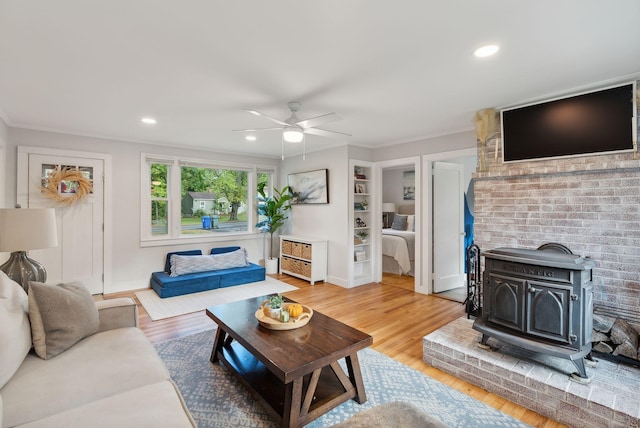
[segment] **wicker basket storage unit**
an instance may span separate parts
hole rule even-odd
[[[311,282],[313,286],[316,280],[327,281],[327,241],[315,238],[307,238],[290,235],[284,235],[280,237],[280,272],[291,275],[296,276]]]

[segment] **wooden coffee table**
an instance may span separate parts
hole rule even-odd
[[[308,325],[297,329],[282,331],[269,330],[259,325],[255,314],[266,296],[207,308],[206,313],[218,326],[211,356],[211,362],[220,361],[229,368],[283,427],[297,427],[305,425],[347,400],[353,399],[360,404],[366,402],[366,397],[357,352],[371,345],[373,341],[371,336],[315,311]],[[348,374],[340,367],[338,360],[345,359]]]

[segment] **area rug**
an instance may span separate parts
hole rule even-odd
[[[368,402],[360,405],[351,399],[306,426],[313,428],[329,427],[345,421],[357,413],[386,403],[399,402],[407,403],[448,426],[455,427],[526,427],[523,423],[445,385],[368,347],[358,353]],[[157,345],[157,350],[181,392],[199,428],[220,427],[277,427],[276,423],[240,382],[223,366],[208,362],[216,330],[210,330]]]
[[[146,290],[134,293],[152,320],[157,320],[191,313],[203,310],[211,306],[228,303],[274,293],[284,293],[290,291],[297,290],[298,288],[267,276],[265,281],[257,282],[184,295],[161,299],[154,290]]]
[[[379,405],[375,407],[360,412],[345,421],[333,426],[333,428],[403,428],[407,427],[434,428],[445,428],[448,426],[437,418],[422,412],[422,410],[411,404],[402,402],[392,402]]]

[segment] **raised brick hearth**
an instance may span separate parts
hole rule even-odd
[[[543,415],[572,427],[640,427],[640,369],[629,366],[601,360],[596,368],[586,368],[591,380],[589,384],[581,384],[569,379],[569,375],[576,370],[573,364],[567,360],[535,353],[489,339],[488,343],[494,350],[480,349],[477,345],[481,337],[480,333],[472,329],[473,320],[460,318],[423,338],[423,356],[424,362]]]

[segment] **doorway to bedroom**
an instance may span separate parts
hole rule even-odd
[[[381,183],[380,187],[381,193],[380,197],[383,228],[381,232],[380,258],[381,278],[383,283],[409,290],[426,293],[420,286],[421,258],[420,253],[421,247],[420,232],[421,228],[420,213],[421,190],[419,157],[415,157],[383,162],[379,162]]]

